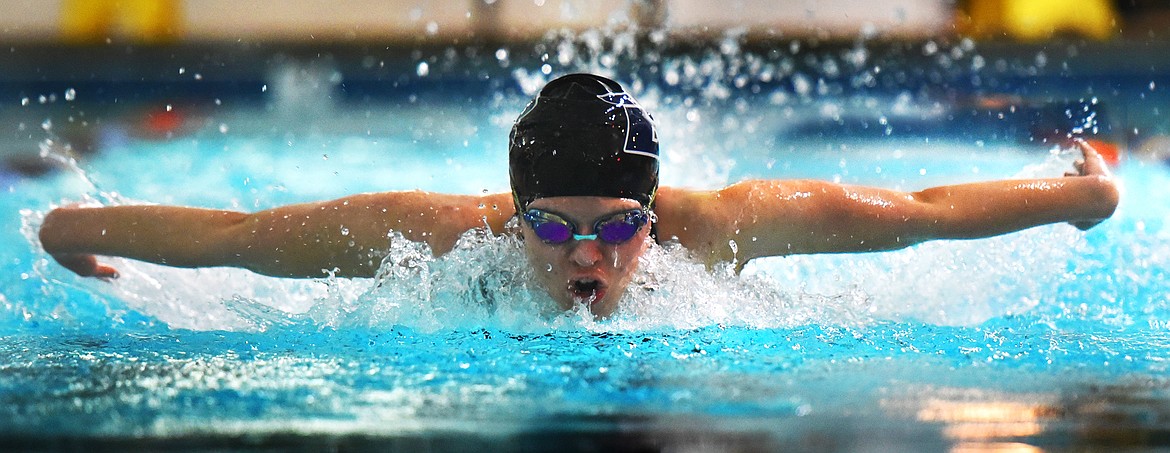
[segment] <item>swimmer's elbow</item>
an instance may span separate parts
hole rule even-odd
[[[334,229],[310,222],[295,221],[287,212],[263,212],[255,214],[233,216],[224,219],[225,223],[220,232],[222,236],[216,243],[221,245],[210,259],[218,261],[218,265],[241,268],[263,275],[282,278],[373,277],[382,259],[381,249],[367,244],[354,244],[355,234],[336,233]]]
[[[1105,219],[1111,217],[1115,212],[1120,200],[1120,191],[1115,182],[1111,177],[1104,175],[1096,175],[1089,177],[1085,177],[1093,195],[1088,198],[1090,211],[1089,216],[1098,219]]]
[[[224,212],[217,220],[206,242],[208,244],[206,260],[218,262],[218,265],[242,268],[270,276],[281,276],[266,271],[265,267],[257,264],[266,261],[264,257],[270,251],[278,248],[272,242],[277,235],[271,226],[263,227],[264,221],[260,214],[249,214],[234,212]]]
[[[38,238],[43,249],[47,252],[52,253],[65,251],[63,249],[62,239],[68,238],[66,223],[60,218],[66,214],[63,214],[63,209],[59,208],[51,211],[46,215],[38,231]]]

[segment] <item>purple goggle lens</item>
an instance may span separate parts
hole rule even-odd
[[[536,209],[531,209],[522,216],[530,225],[536,234],[543,242],[551,244],[559,244],[564,243],[571,239],[580,240],[598,239],[611,244],[618,244],[631,240],[641,227],[649,222],[650,216],[639,208],[603,217],[595,222],[593,226],[594,234],[588,235],[577,234],[577,228],[574,223],[556,214]]]

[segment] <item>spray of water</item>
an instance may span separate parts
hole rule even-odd
[[[435,258],[426,244],[407,241],[398,234],[392,235],[392,246],[376,277],[357,293],[343,294],[344,280],[329,278],[324,282],[334,289],[302,314],[282,312],[236,296],[224,302],[253,325],[262,328],[292,325],[339,329],[405,326],[424,331],[481,328],[487,326],[515,331],[547,331],[551,329],[574,328],[601,331],[696,328],[718,324],[736,326],[765,327],[791,326],[815,323],[838,325],[862,325],[868,322],[867,297],[862,292],[827,297],[787,292],[765,277],[737,277],[729,265],[712,271],[689,257],[677,244],[654,248],[644,256],[634,282],[627,290],[617,313],[607,319],[596,319],[584,306],[561,312],[542,287],[536,284],[518,239],[512,236],[492,236],[479,230],[467,233],[450,253]]]
[[[333,278],[302,281],[266,278],[235,269],[182,270],[114,259],[123,276],[115,285],[76,279],[44,260],[36,266],[39,276],[60,284],[54,291],[80,291],[97,299],[117,319],[139,313],[173,327],[197,329],[262,330],[286,327],[336,329],[406,325],[426,330],[493,325],[528,331],[569,326],[606,330],[697,327],[719,324],[761,327],[813,324],[860,326],[887,319],[919,319],[935,323],[968,325],[1046,305],[1050,287],[1068,284],[1075,276],[1050,265],[1065,262],[1079,250],[1052,243],[1077,244],[1079,232],[1041,230],[981,242],[929,244],[894,253],[859,256],[795,257],[756,260],[740,276],[727,267],[711,270],[694,262],[677,246],[655,248],[643,258],[639,274],[613,318],[597,321],[584,310],[558,313],[541,288],[532,286],[531,272],[514,238],[469,233],[454,251],[436,259],[425,245],[394,237],[377,279]],[[809,51],[818,44],[794,39],[766,52],[745,51],[745,31],[730,30],[711,49],[681,53],[669,48],[669,37],[661,30],[638,30],[619,17],[608,29],[552,32],[532,49],[498,49],[491,57],[504,67],[515,65],[519,55],[536,54],[542,63],[531,67],[515,66],[510,72],[526,98],[558,74],[579,71],[597,72],[622,80],[663,123],[664,185],[711,188],[730,182],[739,157],[755,149],[774,154],[793,117],[840,123],[851,109],[878,111],[887,136],[892,131],[888,117],[941,114],[923,91],[904,90],[886,99],[867,95],[865,89],[920,79],[951,79],[956,71],[981,71],[986,64],[967,40],[951,46],[933,41],[919,48],[885,50],[895,55],[875,55],[862,36],[854,46],[830,51]],[[65,164],[87,184],[83,201],[110,205],[136,202],[100,189],[72,160],[47,141],[42,153]],[[456,64],[459,52],[446,51],[441,58],[418,57],[430,63],[416,75],[429,78]],[[493,106],[512,106],[490,120],[504,130],[524,103],[497,95]],[[932,64],[919,68],[882,66],[900,53],[929,60]],[[33,247],[42,212],[24,212],[24,232]],[[1068,160],[1051,161],[1020,176],[1061,174]],[[76,294],[62,294],[50,300],[76,301]],[[245,204],[247,209],[271,205],[272,200]],[[77,312],[68,308],[48,312]]]

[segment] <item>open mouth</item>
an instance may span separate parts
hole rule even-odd
[[[605,287],[604,283],[598,280],[590,278],[578,278],[570,281],[568,287],[569,292],[576,301],[580,303],[591,304],[603,298],[605,293]]]

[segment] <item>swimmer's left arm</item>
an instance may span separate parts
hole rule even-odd
[[[1081,143],[1086,159],[1076,164],[1077,171],[1060,178],[986,182],[938,187],[910,193],[878,188],[849,186],[820,181],[745,181],[714,192],[665,191],[659,201],[673,200],[670,207],[662,202],[659,212],[664,237],[673,236],[711,262],[736,260],[739,264],[756,257],[812,253],[866,252],[897,249],[933,239],[967,239],[989,237],[1051,223],[1068,222],[1084,230],[1111,216],[1118,202],[1118,191],[1103,161],[1093,148]]]

